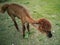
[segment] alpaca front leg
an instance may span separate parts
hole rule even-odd
[[[25,38],[25,31],[26,29],[24,24],[22,25],[23,27],[23,38]]]
[[[27,28],[29,35],[30,33],[30,27],[28,22],[27,24]]]

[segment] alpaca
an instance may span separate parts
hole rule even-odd
[[[27,27],[28,32],[30,32],[29,28],[29,24],[30,24],[41,32],[42,32],[46,33],[48,37],[52,37],[51,29],[51,25],[49,21],[45,19],[41,19],[37,20],[32,19],[32,17],[30,17],[30,15],[28,11],[27,12],[27,8],[26,10],[23,6],[16,4],[5,4],[1,7],[0,12],[3,13],[4,13],[6,10],[8,14],[11,18],[14,23],[14,24],[18,32],[19,30],[18,26],[15,19],[15,17],[16,17],[20,19],[21,19],[22,24],[23,36],[24,39],[25,35],[25,31]],[[26,26],[25,27],[25,25],[26,25]]]

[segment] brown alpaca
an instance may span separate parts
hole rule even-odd
[[[43,19],[38,20],[37,22],[36,20],[33,19],[30,16],[29,12],[23,6],[17,4],[6,4],[2,6],[1,11],[0,11],[1,13],[4,13],[6,10],[8,14],[11,18],[14,23],[14,24],[17,30],[19,31],[19,29],[15,19],[16,16],[18,18],[21,19],[22,25],[23,28],[22,29],[23,29],[23,37],[25,37],[25,31],[27,27],[28,32],[30,32],[30,30],[29,30],[29,24],[33,25],[34,27],[37,28],[38,30],[45,32],[48,35],[48,37],[52,37],[52,34],[51,34],[51,25],[49,21],[45,20],[45,19],[43,20]],[[46,22],[44,23],[44,21]],[[45,28],[45,26],[47,27]],[[44,29],[46,29],[45,31]],[[43,24],[42,24],[43,21]],[[48,24],[46,25],[46,24]],[[25,25],[27,25],[25,26]],[[43,28],[41,29],[41,28]],[[44,24],[45,24],[45,25]],[[49,27],[49,28],[48,27]],[[48,30],[47,30],[48,29]],[[50,36],[51,35],[51,36]]]

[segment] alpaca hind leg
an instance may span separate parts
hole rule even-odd
[[[17,24],[14,16],[11,16],[12,19],[17,30],[18,31],[20,31]]]

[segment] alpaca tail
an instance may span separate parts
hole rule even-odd
[[[1,11],[3,13],[8,9],[9,5],[10,4],[6,4],[2,6]]]

